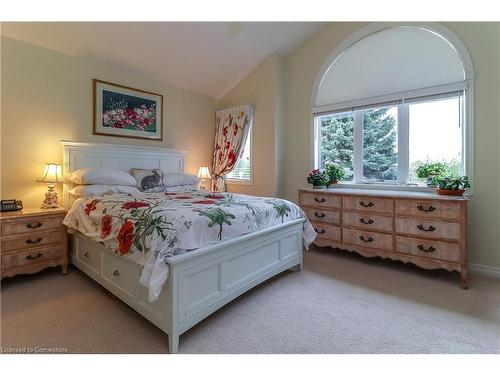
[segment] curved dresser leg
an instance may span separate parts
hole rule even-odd
[[[179,339],[179,335],[173,334],[169,334],[168,337],[169,335],[168,341],[169,339],[169,353],[172,354],[176,354],[178,351]]]

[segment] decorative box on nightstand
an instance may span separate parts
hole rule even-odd
[[[1,260],[1,279],[19,274],[31,274],[48,267],[61,266],[63,275],[67,273],[68,258],[67,249],[67,236],[66,227],[61,223],[67,211],[61,208],[54,209],[25,209],[21,211],[0,213],[0,224],[1,244],[0,248]]]

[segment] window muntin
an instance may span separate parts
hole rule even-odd
[[[237,162],[235,168],[230,173],[226,175],[226,180],[233,181],[243,181],[247,182],[251,181],[251,133],[252,129],[250,129],[248,133],[246,141],[244,147],[243,154]]]
[[[316,167],[324,168],[325,161],[340,162],[334,145],[343,143],[334,137],[339,130],[335,127],[323,125],[333,122],[338,125],[340,118],[347,123],[352,122],[353,138],[348,138],[347,149],[352,151],[352,158],[350,164],[340,163],[352,174],[344,180],[359,183],[396,183],[405,184],[425,183],[416,178],[415,170],[419,163],[428,161],[445,163],[450,173],[465,174],[463,151],[465,145],[464,132],[461,124],[463,105],[463,92],[454,92],[423,98],[402,100],[393,105],[382,105],[369,108],[354,108],[350,111],[338,113],[321,114],[316,116]]]

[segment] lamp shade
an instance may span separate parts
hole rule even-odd
[[[63,181],[61,164],[47,163],[44,170],[42,177],[38,182],[51,183],[51,184],[58,183],[62,183]]]
[[[197,176],[202,179],[207,179],[211,178],[211,176],[208,167],[204,166],[206,167],[200,167]]]

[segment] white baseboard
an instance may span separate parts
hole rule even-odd
[[[495,267],[478,264],[472,263],[468,263],[468,267],[471,273],[480,274],[493,277],[500,278],[500,267]]]

